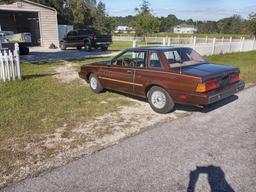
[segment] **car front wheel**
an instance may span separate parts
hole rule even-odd
[[[148,93],[148,100],[151,107],[154,111],[158,113],[165,114],[169,112],[173,109],[175,105],[172,99],[168,93],[168,92],[164,90],[164,89],[160,87],[155,86],[151,88]]]
[[[91,88],[93,92],[98,93],[102,92],[103,90],[103,88],[100,83],[98,79],[95,74],[91,74],[89,80],[90,88]]]

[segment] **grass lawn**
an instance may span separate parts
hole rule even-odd
[[[207,57],[208,61],[211,62],[217,63],[230,65],[235,66],[240,68],[241,72],[241,78],[247,82],[245,83],[256,83],[256,51],[250,51],[252,52],[234,53],[220,55],[216,55]]]
[[[115,111],[118,107],[129,104],[129,102],[118,95],[107,92],[96,96],[89,88],[79,82],[79,81],[68,84],[64,84],[53,78],[54,72],[52,68],[62,64],[59,62],[39,65],[31,64],[23,64],[22,66],[24,81],[16,81],[0,84],[0,88],[1,92],[0,97],[0,140],[16,137],[33,136],[33,134],[47,133],[66,124],[71,127],[79,125],[81,123],[108,112]],[[96,59],[91,59],[87,61],[83,61],[83,63],[94,61]],[[107,101],[109,97],[113,99],[103,104],[102,101]]]
[[[47,158],[58,149],[43,148],[39,155],[33,155],[24,150],[28,145],[32,147],[34,142],[38,144],[50,135],[56,132],[56,129],[64,127],[68,130],[76,128],[97,117],[110,112],[116,111],[122,106],[127,106],[132,105],[132,102],[117,94],[106,92],[96,96],[85,84],[78,80],[67,84],[60,81],[54,78],[55,72],[54,68],[65,65],[63,62],[53,62],[55,63],[35,64],[23,63],[22,68],[23,80],[3,83],[0,83],[0,173],[0,187],[5,184],[6,180],[5,178],[10,177],[9,182],[12,182],[12,179],[20,177],[20,168],[25,166],[27,161],[33,161],[34,158],[41,159]],[[98,60],[99,59],[88,59],[81,62],[86,63]],[[80,65],[79,61],[69,62],[76,66]],[[35,153],[34,149],[31,153]]]

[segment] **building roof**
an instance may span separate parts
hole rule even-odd
[[[178,25],[175,27],[184,28],[195,28],[195,26],[194,25],[190,25],[185,23],[183,23]]]

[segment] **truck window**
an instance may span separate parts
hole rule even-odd
[[[88,30],[79,30],[78,34],[81,36],[93,35],[92,34],[94,33],[92,31]]]
[[[77,36],[77,32],[75,31],[70,31],[67,35],[68,37],[73,36]]]

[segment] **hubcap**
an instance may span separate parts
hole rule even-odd
[[[97,87],[97,79],[94,77],[92,77],[90,81],[91,88],[95,90]]]
[[[166,98],[165,94],[160,91],[156,91],[154,92],[153,93],[151,97],[151,101],[154,106],[155,107],[159,109],[165,108],[164,107],[166,104]]]

